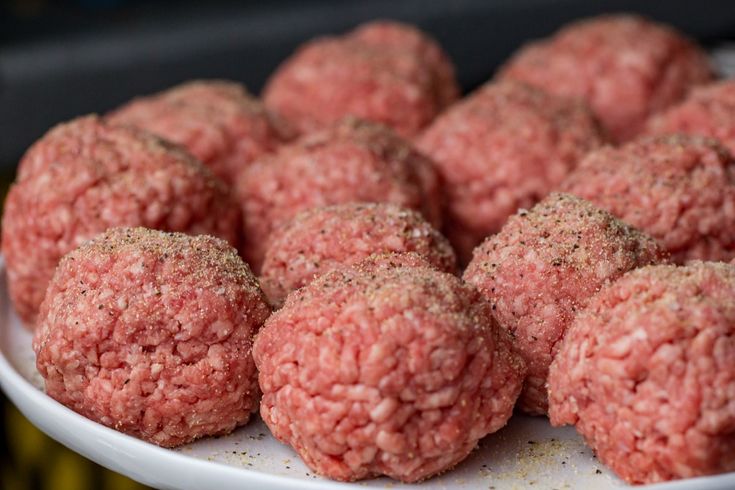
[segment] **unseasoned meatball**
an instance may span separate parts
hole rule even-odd
[[[290,138],[291,132],[282,122],[267,112],[260,102],[251,95],[239,83],[217,80],[204,80],[185,83],[156,94],[135,99],[106,116],[109,123],[130,125],[146,130],[172,142],[182,145],[227,183],[232,183],[243,169],[253,161],[264,154],[274,151],[283,141]]]
[[[386,124],[405,137],[413,137],[442,110],[458,98],[459,90],[451,61],[435,41],[413,26],[389,21],[379,21],[359,26],[356,30],[339,37],[322,37],[306,43],[281,65],[267,83],[263,93],[264,100],[268,108],[281,115],[302,133],[325,128],[346,116],[354,116]]]
[[[520,208],[529,208],[556,187],[587,152],[601,145],[602,138],[594,118],[584,105],[571,100],[550,95],[526,85],[510,82],[501,82],[486,85],[442,114],[417,140],[417,148],[433,159],[444,182],[448,203],[446,232],[463,263],[469,262],[473,248],[487,236],[500,230],[506,219]]]
[[[347,118],[331,128],[305,136],[291,144],[283,146],[278,152],[253,164],[239,179],[237,190],[244,217],[244,241],[242,252],[254,270],[259,274],[272,231],[301,211],[312,207],[355,202],[386,202],[421,211],[432,224],[438,226],[441,221],[441,193],[438,177],[430,161],[413,149],[411,145],[384,126],[351,118]]]
[[[28,327],[33,327],[40,303],[59,259],[82,243],[111,227],[120,226],[138,226],[197,234],[212,234],[237,245],[240,232],[240,212],[223,184],[184,150],[139,130],[108,125],[95,116],[85,116],[55,127],[31,147],[19,165],[18,176],[6,199],[2,224],[2,249],[7,266],[10,295],[17,312]]]
[[[633,15],[606,15],[575,22],[563,28],[550,38],[531,43],[522,49],[501,69],[499,77],[529,83],[554,94],[576,97],[586,100],[614,140],[619,142],[631,139],[641,131],[648,116],[684,98],[692,87],[713,79],[713,73],[705,52],[692,41],[670,27]]]
[[[659,114],[654,116],[649,120],[646,130],[648,134],[660,134],[681,133],[709,137],[717,139],[733,153],[735,152],[735,80],[725,80],[697,88],[682,102]]]

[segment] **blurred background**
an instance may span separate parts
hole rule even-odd
[[[376,18],[394,18],[416,24],[436,37],[454,59],[463,88],[468,91],[488,79],[499,64],[524,41],[548,35],[564,23],[576,18],[614,11],[638,12],[675,26],[714,51],[721,63],[730,64],[728,43],[735,40],[735,11],[732,0],[710,0],[706,2],[642,0],[634,1],[606,0],[377,0],[272,0],[268,2],[223,0],[197,2],[190,0],[67,0],[0,0],[0,190],[3,195],[13,177],[15,167],[24,150],[54,124],[88,112],[104,112],[137,95],[150,93],[192,78],[229,78],[243,82],[256,94],[270,73],[300,43],[315,35],[342,32],[361,22]],[[136,489],[144,487],[97,466],[41,435],[0,393],[0,489]]]

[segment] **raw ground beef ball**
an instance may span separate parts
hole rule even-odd
[[[400,23],[380,21],[364,25],[340,37],[322,37],[306,43],[281,65],[268,82],[262,95],[268,108],[281,115],[298,130],[304,133],[327,127],[343,117],[350,115],[380,122],[392,127],[404,137],[413,137],[442,110],[460,96],[452,62],[435,41],[414,27]]]
[[[650,266],[631,272],[596,295],[570,328],[550,369],[549,382],[550,414],[552,425],[574,424],[601,460],[629,483],[649,483],[726,472],[735,470],[735,301],[735,267],[726,264],[694,262],[686,266]]]
[[[362,24],[352,32],[351,37],[363,43],[374,46],[379,49],[402,51],[414,54],[432,73],[433,91],[441,109],[448,107],[460,97],[460,88],[456,78],[455,70],[452,61],[437,42],[419,29],[413,26],[395,21],[379,20]]]
[[[444,181],[448,202],[447,234],[464,264],[471,258],[472,249],[488,235],[499,231],[506,219],[518,209],[530,207],[552,190],[588,151],[603,143],[597,125],[590,113],[581,103],[549,95],[525,85],[509,82],[500,82],[486,85],[441,115],[418,139],[417,148],[434,160]]]
[[[224,434],[247,422],[258,403],[257,375],[251,352],[253,336],[268,316],[269,309],[254,277],[233,248],[223,241],[209,236],[194,237],[178,233],[167,233],[140,228],[117,228],[109,231],[68,254],[61,260],[41,308],[34,346],[38,370],[45,379],[46,393],[84,416],[120,431],[165,447],[173,447],[204,436]]]
[[[260,281],[272,305],[280,306],[288,293],[309,283],[314,278],[342,264],[354,264],[376,253],[405,252],[415,252],[424,257],[437,269],[451,273],[456,272],[456,260],[452,249],[447,240],[426,221],[418,212],[390,204],[349,203],[333,206],[312,208],[300,213],[292,220],[279,227],[272,235],[262,268]]]
[[[278,152],[255,163],[242,174],[236,190],[243,210],[245,234],[242,252],[254,270],[259,273],[271,232],[280,224],[290,219],[300,211],[312,207],[351,202],[387,202],[422,211],[431,223],[438,227],[441,220],[441,195],[438,178],[430,161],[413,149],[410,145],[384,126],[351,118],[347,118],[331,128],[305,136],[291,144],[283,146]]]
[[[682,133],[711,137],[717,139],[733,153],[735,153],[735,80],[726,80],[694,89],[688,98],[679,104],[652,118],[647,125],[647,133],[652,134]]]
[[[479,439],[503,426],[510,417],[525,373],[521,358],[511,351],[509,337],[495,323],[488,304],[475,290],[452,275],[438,271],[414,253],[369,258],[361,264],[332,270],[287,297],[285,306],[271,316],[255,340],[254,352],[262,391],[261,416],[276,438],[292,446],[312,470],[334,479],[349,481],[383,475],[411,483],[453,468],[475,448]]]
[[[501,69],[499,77],[526,82],[558,95],[579,97],[587,101],[614,140],[619,142],[632,138],[641,130],[648,116],[684,98],[691,87],[711,80],[713,76],[706,54],[693,42],[668,26],[655,23],[634,15],[607,15],[571,23],[550,38],[531,43],[523,48]]]
[[[268,114],[260,102],[247,92],[243,86],[234,82],[212,80],[188,82],[157,94],[135,99],[107,116],[109,123],[130,125],[143,129],[185,147],[225,182],[232,183],[238,174],[251,162],[262,155],[273,151],[289,136],[289,132],[282,122]]]
[[[618,148],[606,147],[589,154],[561,185],[561,190],[589,200],[658,240],[678,264],[693,259],[728,261],[735,256],[735,162],[729,152],[714,140],[680,135],[671,135],[637,140]]]
[[[6,199],[2,225],[2,249],[7,265],[10,295],[16,311],[28,327],[32,327],[48,283],[60,258],[86,240],[114,226],[137,226],[198,234],[212,234],[236,245],[240,231],[240,216],[224,185],[184,150],[138,130],[108,125],[95,116],[86,116],[55,127],[30,148],[19,165],[18,176]]]
[[[531,414],[545,414],[548,407],[546,385],[548,370],[561,340],[576,314],[600,288],[618,278],[631,269],[663,261],[665,255],[654,240],[585,201],[569,195],[553,193],[529,211],[524,210],[511,217],[499,233],[489,238],[475,250],[473,259],[464,274],[465,280],[474,285],[492,303],[495,317],[501,326],[512,333],[515,347],[524,357],[528,370],[519,404],[520,408]]]

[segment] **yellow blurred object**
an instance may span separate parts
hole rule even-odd
[[[67,489],[92,490],[92,485],[91,464],[87,461],[66,450],[61,450],[52,456],[50,461],[47,461],[48,466],[48,470],[44,475],[44,479],[43,488],[47,490]]]
[[[105,471],[104,476],[104,490],[136,490],[145,488],[145,487],[119,474],[109,471]]]
[[[147,487],[95,464],[54,441],[38,430],[13,406],[0,395],[0,405],[4,404],[6,440],[0,440],[0,452],[3,456],[0,466],[0,490],[30,490],[34,489],[55,490],[145,490]]]
[[[3,463],[2,467],[0,467],[0,483],[4,490],[26,490],[32,487],[31,486],[28,480],[23,478],[6,463]]]
[[[10,407],[6,416],[7,423],[6,428],[10,444],[9,451],[14,458],[15,463],[18,467],[25,468],[29,467],[43,460],[45,441],[44,442],[45,435],[38,430],[13,407]]]

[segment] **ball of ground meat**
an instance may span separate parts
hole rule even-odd
[[[576,314],[598,290],[634,268],[661,262],[666,255],[654,240],[586,201],[569,195],[553,193],[529,211],[523,210],[511,217],[499,233],[489,238],[475,250],[473,259],[464,273],[464,279],[475,286],[492,304],[495,317],[500,325],[513,334],[515,348],[523,355],[528,371],[519,403],[521,409],[530,414],[546,414],[548,407],[546,388],[548,369],[557,351],[560,342]]]
[[[39,314],[39,325],[34,342],[38,370],[44,378],[47,394],[82,415],[117,430],[165,447],[177,446],[204,436],[225,434],[246,422],[257,407],[259,393],[256,370],[251,354],[252,338],[269,314],[269,308],[255,278],[234,249],[225,242],[210,236],[193,236],[135,228],[114,228],[86,243],[63,258],[50,284]]]
[[[243,210],[245,234],[242,253],[255,271],[259,273],[272,230],[301,211],[311,207],[354,202],[387,202],[422,211],[431,223],[438,226],[441,220],[441,195],[438,178],[431,162],[385,126],[351,118],[347,118],[331,128],[305,136],[291,144],[283,146],[278,152],[255,163],[242,174],[236,190]]]
[[[735,153],[735,80],[726,80],[697,88],[681,103],[651,118],[648,123],[646,129],[648,134],[660,134],[681,133],[711,137],[719,140],[731,153]]]
[[[154,95],[135,99],[108,115],[107,119],[110,123],[130,125],[149,131],[165,139],[183,146],[226,182],[233,182],[241,170],[261,155],[274,151],[289,136],[289,132],[282,122],[268,114],[260,102],[251,95],[239,84],[234,82],[210,80],[188,82]]]
[[[526,82],[558,95],[579,97],[587,101],[613,139],[619,143],[639,134],[648,116],[684,98],[691,87],[712,80],[713,74],[705,52],[693,42],[668,26],[655,23],[634,15],[607,15],[571,23],[550,38],[532,43],[521,49],[500,71],[499,78]]]
[[[447,470],[463,460],[476,446],[479,439],[503,426],[509,418],[522,383],[524,368],[522,359],[510,349],[510,338],[495,323],[488,304],[475,290],[452,275],[438,271],[413,253],[367,259],[365,263],[333,269],[287,297],[284,307],[270,317],[256,339],[253,351],[262,391],[261,416],[276,438],[291,445],[313,471],[337,480],[353,481],[383,474],[405,482],[418,481]]]
[[[20,163],[17,180],[10,190],[5,205],[2,226],[2,249],[7,265],[10,296],[17,312],[28,327],[32,328],[47,285],[60,258],[86,240],[114,226],[137,226],[198,234],[212,234],[237,245],[240,229],[240,212],[223,184],[184,150],[138,130],[108,125],[95,116],[86,116],[56,127],[32,146]]]
[[[560,186],[561,190],[584,198],[607,210],[620,219],[640,229],[658,240],[678,264],[693,259],[728,261],[735,256],[735,162],[729,152],[714,140],[680,135],[669,135],[638,140],[617,148],[609,147],[590,153]]]
[[[572,100],[552,96],[526,85],[509,82],[501,82],[486,85],[441,115],[418,139],[417,148],[433,159],[444,181],[448,202],[447,234],[464,264],[470,259],[472,249],[488,235],[499,231],[506,219],[518,209],[530,207],[552,190],[588,151],[603,143],[595,120],[585,106]]]
[[[408,52],[417,57],[432,74],[433,91],[440,109],[447,107],[456,101],[460,95],[460,88],[457,80],[453,63],[447,54],[436,41],[414,26],[399,22],[387,20],[379,20],[360,25],[352,32],[351,37],[363,43],[383,49]]]
[[[323,37],[306,43],[281,65],[267,83],[263,95],[267,107],[283,117],[302,133],[324,128],[346,116],[351,115],[382,123],[392,127],[404,137],[413,137],[460,94],[451,61],[435,41],[414,27],[396,22],[375,22],[363,26],[340,37]]]
[[[574,424],[600,459],[628,483],[649,483],[726,472],[735,470],[735,410],[735,267],[720,263],[695,262],[682,266],[650,266],[630,272],[594,297],[569,330],[550,369],[549,380],[550,416],[553,425]]]
[[[340,205],[312,208],[302,212],[273,232],[265,257],[261,273],[261,283],[272,305],[280,306],[288,293],[307,284],[316,277],[329,271],[341,264],[354,264],[375,253],[406,252],[415,252],[427,258],[431,265],[442,271],[452,273],[456,272],[456,260],[449,242],[424,219],[418,212],[390,204],[350,203]]]

